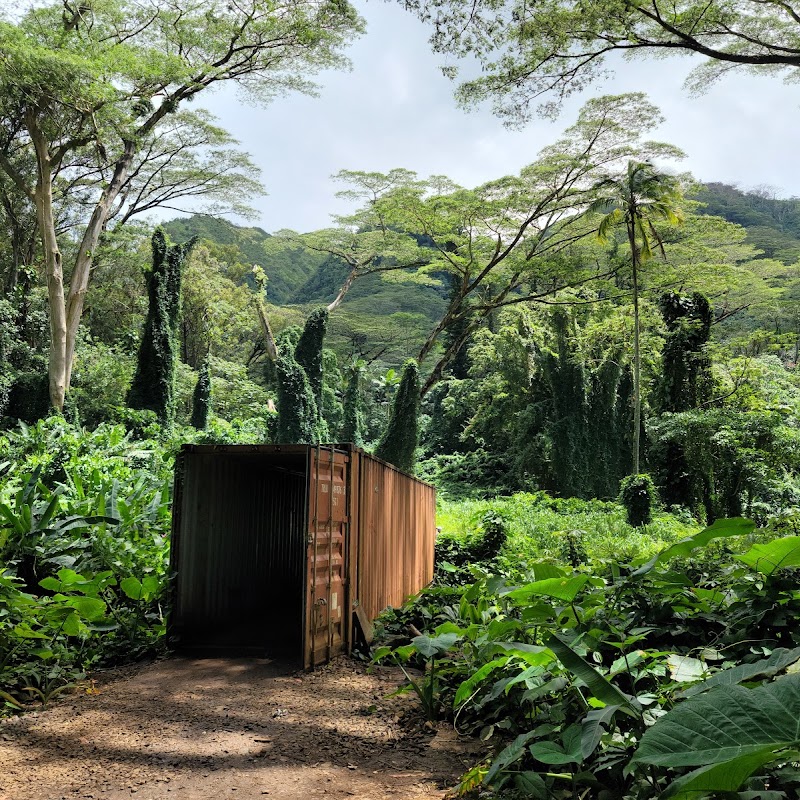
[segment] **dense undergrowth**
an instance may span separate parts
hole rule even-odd
[[[493,755],[463,776],[461,793],[491,789],[506,797],[624,799],[730,797],[772,800],[796,796],[800,787],[800,673],[800,634],[794,624],[800,605],[795,569],[800,565],[800,523],[786,518],[770,530],[758,530],[746,519],[721,520],[705,530],[687,525],[685,538],[678,537],[683,523],[663,516],[639,534],[640,553],[630,558],[622,512],[609,504],[553,501],[539,494],[461,506],[444,504],[435,584],[402,609],[385,616],[382,634],[388,641],[374,656],[402,665],[427,717],[451,719],[459,733],[477,735],[493,746]],[[564,531],[580,522],[586,532],[573,543],[553,529],[558,518]],[[591,519],[606,521],[594,531]],[[515,555],[526,541],[523,558]]]

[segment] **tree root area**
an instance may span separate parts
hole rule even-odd
[[[396,670],[382,667],[369,674],[362,664],[343,658],[312,673],[299,673],[269,660],[173,658],[110,677],[44,710],[0,721],[0,800],[70,800],[84,798],[155,800],[311,800],[315,798],[346,798],[419,800],[444,797],[449,786],[479,758],[479,745],[461,740],[449,724],[423,724],[411,696],[387,697],[400,683]]]

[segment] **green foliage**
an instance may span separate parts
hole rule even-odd
[[[595,561],[576,571],[548,561],[516,565],[516,572],[492,573],[473,565],[476,582],[469,586],[427,589],[401,611],[385,618],[383,636],[411,622],[423,633],[407,644],[376,650],[375,657],[425,666],[422,679],[410,674],[427,714],[451,716],[458,731],[496,742],[491,762],[468,771],[462,782],[462,791],[484,785],[497,791],[516,789],[531,797],[607,796],[628,800],[650,800],[654,797],[699,798],[743,789],[755,797],[767,787],[791,794],[800,786],[796,771],[785,766],[797,758],[797,715],[800,710],[800,642],[790,621],[797,604],[792,560],[758,575],[750,570],[763,553],[745,557],[753,523],[730,519],[670,547],[639,570],[618,561]],[[738,564],[726,547],[744,551]]]
[[[713,384],[710,372],[711,364],[706,348],[710,337],[713,311],[707,298],[698,292],[689,297],[683,297],[673,292],[663,294],[659,301],[659,308],[669,331],[664,343],[662,373],[656,394],[659,411],[678,412],[694,409],[711,401]]]
[[[401,379],[393,401],[391,415],[387,426],[375,450],[375,455],[404,471],[412,473],[414,469],[418,439],[420,392],[420,382],[418,366],[415,361],[409,359],[404,366]]]
[[[328,318],[328,310],[324,307],[319,307],[310,313],[306,320],[304,327],[295,347],[294,356],[297,363],[305,372],[318,409],[322,410],[323,372],[323,347]]]
[[[625,477],[621,482],[619,498],[621,504],[625,507],[628,523],[634,527],[638,527],[651,523],[653,511],[658,502],[657,494],[651,477],[646,474],[638,474]]]
[[[205,430],[208,422],[211,400],[211,382],[208,357],[202,363],[193,395],[191,423],[192,427],[198,430]]]
[[[91,433],[67,424],[62,417],[53,417],[6,434],[1,443],[11,459],[0,479],[0,609],[0,682],[7,709],[22,709],[30,698],[44,703],[83,677],[89,667],[132,659],[158,649],[164,632],[164,599],[166,594],[170,516],[171,461],[157,442],[133,441],[121,426],[101,426]]]
[[[182,272],[185,260],[196,240],[192,240],[182,245],[169,245],[163,230],[157,229],[152,238],[152,269],[147,275],[149,305],[144,330],[138,353],[137,366],[127,399],[130,408],[154,411],[162,423],[168,425],[174,420],[174,387],[177,352],[176,338],[180,307]]]
[[[279,355],[275,364],[277,379],[277,399],[278,419],[276,441],[283,444],[300,443],[312,444],[322,441],[324,437],[320,427],[320,417],[313,390],[305,371],[295,359],[292,347],[284,344],[279,347]]]
[[[363,379],[363,367],[359,364],[355,364],[350,370],[343,402],[343,420],[338,439],[343,442],[351,442],[359,447],[363,447],[364,441],[364,416],[361,383]]]

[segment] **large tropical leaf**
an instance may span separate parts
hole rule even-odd
[[[659,800],[697,800],[710,794],[736,791],[758,768],[775,759],[776,755],[772,746],[759,751],[745,754],[724,763],[705,766],[691,772],[672,783],[660,796]]]
[[[631,715],[638,716],[640,709],[636,703],[609,681],[579,655],[567,644],[553,634],[545,643],[556,655],[563,665],[586,685],[594,697],[606,704],[618,706],[622,710]]]
[[[755,545],[745,553],[735,557],[755,570],[768,575],[780,568],[800,565],[800,536],[787,536],[765,543]]]
[[[632,761],[669,767],[698,766],[727,762],[744,755],[796,746],[800,741],[800,675],[790,675],[753,689],[736,686],[722,686],[680,703],[644,734]]]
[[[710,526],[696,534],[681,540],[663,550],[641,567],[632,573],[632,577],[637,577],[645,574],[657,566],[677,557],[688,557],[695,549],[705,546],[714,539],[749,534],[756,528],[755,523],[745,518],[728,518],[717,520]]]

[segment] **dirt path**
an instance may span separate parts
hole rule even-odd
[[[479,758],[473,744],[460,742],[451,727],[442,725],[429,732],[418,721],[410,725],[403,717],[415,707],[412,698],[386,698],[399,681],[391,669],[368,675],[362,665],[344,658],[311,674],[291,673],[265,660],[207,660],[173,659],[146,666],[131,676],[112,680],[93,695],[73,696],[47,710],[0,722],[0,800],[71,800],[78,798],[156,800],[310,800],[314,798],[361,798],[371,800],[395,797],[411,800],[441,798],[459,775]]]

